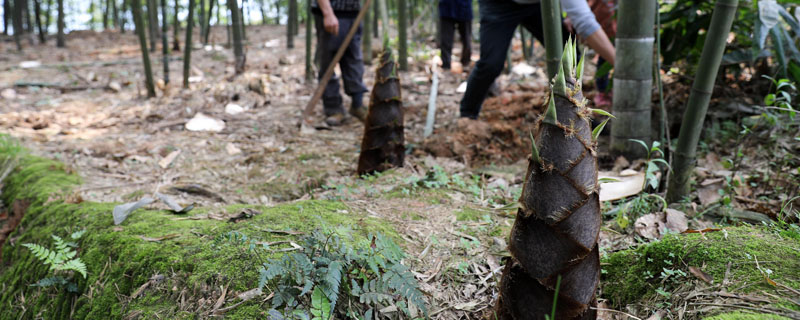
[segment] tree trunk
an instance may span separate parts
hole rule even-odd
[[[42,0],[33,0],[34,2],[35,17],[35,21],[38,27],[39,35],[39,40],[41,44],[45,44],[46,42],[46,33],[45,28],[41,22],[41,10],[40,1]]]
[[[362,45],[363,61],[365,65],[371,65],[371,63],[373,58],[372,53],[372,47],[371,43],[372,37],[372,22],[375,18],[372,12],[375,10],[370,10],[368,9],[365,14],[364,18],[362,34]]]
[[[654,36],[654,25],[656,10],[656,1],[628,0],[621,0],[618,4],[618,29],[615,42],[617,59],[613,81],[613,109],[617,118],[611,129],[611,149],[612,153],[634,159],[646,156],[647,151],[631,139],[642,140],[648,143],[651,139],[651,114],[653,50]]]
[[[230,48],[232,45],[232,36],[231,23],[232,19],[231,14],[229,9],[227,9],[226,12],[227,16],[226,25],[227,38],[226,43],[226,47]],[[226,2],[222,2],[224,3],[226,7],[229,7]],[[222,7],[222,4],[220,4],[220,11]],[[223,0],[226,1],[228,0]]]
[[[378,21],[380,16],[379,9],[379,4],[378,6],[377,4],[373,6],[373,10],[372,17],[373,15],[372,23],[373,27],[372,30],[373,32],[372,37],[377,39],[378,37],[379,39],[379,25]]]
[[[508,247],[512,257],[506,264],[501,280],[496,315],[497,319],[542,319],[553,312],[555,319],[596,319],[596,294],[600,272],[599,250],[597,240],[602,222],[598,192],[596,148],[588,115],[592,112],[579,102],[584,100],[581,88],[582,63],[577,63],[575,45],[570,40],[563,52],[562,65],[553,83],[546,113],[539,119],[520,200],[520,206],[511,233]],[[549,50],[556,45],[551,42]]]
[[[697,71],[687,105],[682,124],[672,166],[672,174],[667,194],[667,201],[671,203],[680,201],[690,192],[690,180],[696,161],[696,148],[703,128],[703,124],[723,53],[726,45],[726,40],[735,16],[738,0],[717,0],[703,48]]]
[[[174,2],[173,29],[173,51],[180,51],[179,35],[180,25],[178,14],[180,9],[179,0],[175,0]]]
[[[399,52],[398,56],[399,62],[399,69],[402,71],[408,71],[408,59],[407,38],[408,40],[407,31],[407,26],[408,22],[407,13],[408,9],[407,5],[406,0],[398,0],[397,4],[398,12],[398,34],[399,46],[398,44]]]
[[[242,0],[242,8],[240,8],[240,13],[241,13],[240,17],[241,33],[243,41],[247,41],[246,28],[247,24],[245,18],[246,16],[244,12],[244,7],[246,3],[246,0]]]
[[[94,14],[95,8],[95,4],[93,0],[90,3],[88,10],[89,20],[88,22],[90,31],[91,30],[94,30],[95,19]]]
[[[11,20],[11,7],[10,2],[13,0],[4,0],[3,3],[3,35],[8,35],[9,23]]]
[[[126,13],[128,6],[128,2],[131,0],[122,0],[121,14],[120,17],[120,26],[119,24],[120,29],[120,33],[124,34],[125,32],[125,26],[127,22]]]
[[[242,24],[241,22],[240,11],[237,4],[237,0],[228,0],[228,6],[231,13],[232,25],[233,44],[235,60],[235,71],[237,75],[243,73],[245,69],[245,63],[246,59],[242,45]]]
[[[205,14],[206,16],[205,9],[204,0],[200,0],[198,4],[198,24],[200,33],[198,34],[202,35],[203,34],[205,19]],[[176,15],[177,15],[178,9],[178,1],[176,0]],[[178,25],[176,22],[174,25]]]
[[[146,86],[149,98],[155,97],[156,95],[149,56],[147,46],[147,42],[145,34],[145,23],[142,16],[140,0],[130,0],[131,11],[132,11],[136,32],[138,36],[141,50],[146,80],[145,84]]]
[[[51,21],[52,7],[53,0],[47,0],[47,5],[45,9],[44,15],[45,19],[44,24],[46,33],[48,29]]]
[[[561,43],[563,40],[561,14],[560,4],[558,0],[541,0],[541,7],[542,19],[544,38],[544,45],[546,49],[546,59],[548,79],[555,77],[558,71],[562,54],[562,47]]]
[[[188,14],[187,21],[185,43],[183,70],[183,87],[187,90],[189,87],[189,80],[190,68],[192,45],[192,34],[193,18],[194,4],[195,0],[189,0]],[[209,9],[209,16],[211,12]],[[213,3],[215,0],[210,1]]]
[[[117,4],[117,0],[110,0],[110,1],[112,8],[112,19],[113,25],[115,28],[119,27],[120,23],[119,18],[119,14]]]
[[[307,83],[312,83],[314,77],[312,65],[312,22],[311,1],[315,0],[306,0],[305,3],[306,10],[305,33],[306,37],[305,42],[305,74]]]
[[[16,0],[13,6],[13,32],[14,40],[16,44],[18,51],[22,52],[21,37],[23,32],[22,19],[23,15],[22,10],[22,2],[26,0]]]
[[[158,24],[158,6],[156,2],[158,0],[146,0],[147,5],[148,23],[148,27],[150,39],[150,51],[155,52],[157,45],[157,40],[159,37]]]
[[[386,0],[377,0],[377,5],[379,8],[381,22],[382,44],[383,51],[386,52],[390,51],[389,47],[389,38],[390,22]]]
[[[376,69],[376,80],[371,94],[368,114],[366,119],[364,132],[358,164],[357,172],[359,176],[383,171],[395,167],[402,167],[404,163],[405,148],[404,139],[404,120],[400,81],[396,70],[397,66],[391,55],[391,50],[385,50],[381,55],[379,64]]]
[[[104,4],[102,14],[103,14],[102,19],[103,26],[103,30],[107,30],[108,28],[108,24],[109,20],[108,18],[110,14],[110,4],[111,0],[106,0]]]
[[[211,14],[213,10],[216,0],[210,0],[209,3],[208,17],[207,18],[204,29],[203,28],[204,34],[202,35],[203,39],[203,44],[207,44],[210,32],[211,27],[210,23],[211,19]],[[217,20],[216,24],[219,24],[219,20]],[[219,17],[219,14],[217,14],[217,17]],[[217,9],[218,13],[219,9]]]
[[[57,22],[57,47],[61,48],[65,48],[65,40],[64,29],[65,25],[64,18],[64,0],[57,0],[58,7],[57,9],[58,13]]]
[[[166,9],[166,0],[161,0],[160,3],[161,3],[162,29],[161,35],[162,41],[162,60],[164,76],[164,83],[167,84],[169,83],[169,57],[168,34],[168,17]]]
[[[28,0],[25,0],[21,3],[23,3],[23,7],[25,16],[24,16],[27,33],[31,34],[34,33],[34,25],[31,16]],[[31,37],[31,44],[33,44],[32,39]]]
[[[263,0],[257,0],[258,3],[261,16],[262,20],[261,21],[262,26],[267,24],[267,17],[264,6]]]
[[[287,48],[294,48],[294,39],[295,33],[293,24],[297,21],[295,18],[297,14],[297,5],[296,0],[288,0],[288,5],[287,28]]]

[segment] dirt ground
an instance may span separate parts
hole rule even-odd
[[[157,191],[170,193],[179,203],[218,207],[225,203],[273,204],[311,198],[339,199],[354,210],[390,222],[405,240],[412,268],[426,292],[431,293],[431,317],[435,319],[475,319],[490,308],[497,294],[496,289],[505,243],[530,146],[527,134],[541,109],[547,83],[539,64],[534,75],[524,80],[512,73],[501,77],[502,94],[486,101],[480,121],[458,120],[459,87],[468,73],[444,73],[438,88],[437,125],[431,138],[422,137],[430,87],[429,59],[411,63],[411,71],[401,74],[405,107],[406,165],[367,185],[354,175],[364,125],[352,119],[341,127],[323,128],[320,104],[313,115],[318,130],[301,131],[298,124],[303,109],[310,98],[316,82],[306,83],[304,71],[304,31],[295,41],[296,49],[285,49],[285,28],[278,26],[252,26],[248,27],[247,72],[234,78],[232,51],[218,45],[225,40],[225,29],[213,30],[211,45],[193,50],[190,90],[180,89],[183,51],[170,54],[170,84],[159,86],[157,99],[146,99],[138,43],[132,34],[79,32],[70,33],[65,50],[47,46],[27,46],[22,54],[16,53],[11,42],[0,43],[0,91],[0,131],[19,138],[34,153],[65,162],[85,179],[78,195],[89,201],[126,202]],[[467,180],[477,176],[483,187],[475,190],[431,189],[415,191],[416,182],[441,172]],[[225,122],[221,132],[195,132],[186,130],[185,124],[199,113]],[[604,246],[620,248],[635,243],[633,236],[603,231]],[[160,48],[150,55],[156,79],[163,79]],[[237,114],[225,113],[228,104],[237,104],[245,110]],[[374,71],[369,66],[364,78],[368,88],[372,87]],[[420,49],[421,55],[434,53],[433,49]],[[20,65],[25,61],[38,61],[40,65]],[[612,313],[600,315],[613,319]]]

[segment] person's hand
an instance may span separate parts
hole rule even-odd
[[[323,22],[325,31],[326,31],[334,35],[338,35],[339,29],[339,25],[337,17],[333,14],[332,13],[323,16]]]

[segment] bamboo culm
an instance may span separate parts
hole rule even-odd
[[[141,5],[137,0],[131,0],[130,4],[133,16],[136,32],[139,39],[143,62],[146,80],[145,85],[147,89],[148,95],[151,98],[156,96],[155,88],[152,73],[148,50],[147,47],[147,42],[145,34],[145,24],[142,16]]]
[[[561,44],[563,40],[560,4],[558,0],[541,0],[542,25],[544,37],[544,45],[546,49],[546,61],[548,78],[552,79],[558,72],[562,50]]]
[[[683,119],[674,156],[674,161],[666,200],[671,203],[680,201],[689,194],[690,180],[696,161],[696,150],[716,78],[721,60],[725,49],[727,36],[735,16],[738,0],[717,0],[713,13],[696,74]]]
[[[654,29],[657,1],[623,0],[618,3],[618,19],[619,25],[615,41],[617,61],[613,78],[613,110],[617,118],[611,128],[611,144],[610,148],[613,154],[625,156],[629,159],[641,158],[647,156],[647,150],[631,139],[644,141],[649,144],[652,139],[651,114],[651,104],[653,88],[653,61]]]
[[[189,79],[191,60],[192,39],[193,19],[193,14],[194,10],[195,0],[188,0],[189,2],[187,22],[185,39],[184,46],[185,47],[184,52],[183,75],[183,87],[188,90],[189,87]]]

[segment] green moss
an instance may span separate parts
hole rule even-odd
[[[732,264],[728,280],[735,284],[749,283],[754,285],[746,287],[745,291],[762,290],[769,291],[774,289],[764,279],[761,273],[756,267],[756,258],[761,268],[771,270],[771,279],[795,288],[800,284],[800,240],[784,237],[770,229],[759,227],[733,227],[722,231],[703,234],[667,235],[660,241],[642,245],[637,248],[614,253],[603,259],[603,296],[616,308],[632,303],[644,301],[655,296],[655,290],[663,286],[668,292],[673,285],[695,279],[688,271],[689,266],[697,267],[712,276],[714,284],[720,284],[724,278],[728,263]],[[664,282],[662,274],[671,274]],[[730,289],[741,287],[731,284]]]
[[[358,213],[341,203],[329,201],[304,201],[272,207],[241,205],[233,205],[221,208],[197,208],[187,216],[179,216],[166,211],[139,209],[118,227],[113,225],[111,212],[116,204],[92,203],[69,204],[57,199],[81,181],[58,162],[26,155],[5,182],[2,199],[7,204],[19,199],[30,201],[30,206],[19,227],[8,238],[16,240],[3,246],[0,268],[0,283],[4,284],[0,294],[0,319],[18,319],[24,312],[25,317],[96,319],[118,319],[137,312],[145,318],[195,318],[195,310],[209,311],[220,294],[212,294],[214,288],[227,287],[230,294],[256,288],[258,259],[239,245],[219,240],[221,235],[234,231],[268,242],[293,240],[297,237],[265,230],[309,231],[323,225],[344,226],[353,230],[352,236],[365,242],[367,233],[380,232],[398,239],[392,227]],[[81,295],[70,294],[55,288],[42,289],[28,285],[50,274],[21,243],[51,244],[50,234],[63,236],[80,229],[88,230],[79,242],[79,256],[87,265],[89,272],[88,279],[76,278]],[[234,319],[261,318],[263,310],[259,301],[246,303],[227,313],[226,317]],[[208,214],[234,214],[245,208],[257,209],[262,213],[238,223],[208,219]],[[152,284],[134,299],[128,299],[156,273],[165,276],[163,281]],[[192,309],[179,309],[182,295]],[[160,241],[147,241],[168,235],[173,237]],[[201,298],[207,301],[202,309],[196,304]],[[282,253],[277,251],[261,258],[275,257]],[[274,249],[285,248],[277,244]],[[0,157],[3,150],[0,143]]]
[[[704,318],[702,320],[779,320],[790,319],[785,317],[769,314],[761,314],[749,313],[736,312],[732,313],[726,313]]]
[[[480,211],[471,208],[465,207],[455,212],[457,222],[458,221],[480,221],[485,214],[487,213]]]

